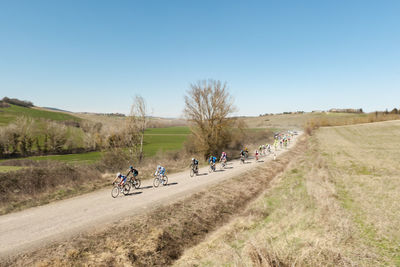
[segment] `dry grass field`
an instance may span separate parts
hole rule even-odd
[[[381,112],[377,114],[375,113],[347,113],[325,112],[312,112],[310,113],[288,114],[278,114],[255,117],[241,117],[240,120],[244,121],[249,128],[267,128],[279,130],[288,130],[309,128],[314,129],[323,126],[334,126],[358,124],[375,122],[379,121],[396,120],[400,119],[400,114],[386,114]]]
[[[182,257],[175,264],[179,266],[400,266],[400,121],[392,121],[361,125],[321,128],[309,139],[307,152],[290,165],[286,172],[274,180],[274,185],[247,208],[245,212],[220,229],[211,234],[200,244],[186,251]]]
[[[329,113],[313,112],[315,113],[283,114],[277,114],[255,117],[243,117],[239,119],[245,122],[249,128],[266,128],[289,129],[302,129],[311,119],[332,118],[339,118],[346,117],[344,118],[357,117],[361,114],[339,113]]]

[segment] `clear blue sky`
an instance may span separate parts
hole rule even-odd
[[[328,109],[332,107],[360,107],[367,111],[400,108],[400,1],[337,0],[325,1],[161,1],[100,1],[96,0],[62,1],[27,1],[12,0],[0,2],[0,95],[30,100],[39,106],[49,106],[75,111],[108,112],[128,113],[133,96],[138,93],[146,99],[155,116],[180,116],[184,106],[183,97],[191,82],[210,78],[226,81],[241,115],[256,115],[263,113],[304,110]]]

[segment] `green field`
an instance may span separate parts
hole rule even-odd
[[[158,128],[152,128],[146,129],[145,134],[148,135],[186,135],[190,134],[190,128],[186,126],[178,126],[174,127]]]
[[[144,151],[146,156],[149,157],[153,156],[159,151],[174,151],[182,149],[183,145],[187,138],[187,135],[191,133],[189,127],[180,126],[178,127],[156,128],[151,128],[146,130],[145,134],[144,143]]]
[[[0,126],[6,125],[13,121],[18,117],[23,116],[29,117],[35,119],[45,119],[57,121],[65,121],[69,120],[76,121],[81,121],[81,119],[72,115],[64,113],[59,112],[55,112],[37,109],[33,108],[29,108],[13,105],[9,107],[5,108],[0,108]]]
[[[93,152],[84,153],[76,154],[72,154],[58,155],[38,156],[34,156],[26,158],[26,159],[39,160],[56,160],[65,162],[76,163],[93,163],[100,159],[101,157],[102,152],[98,151]]]

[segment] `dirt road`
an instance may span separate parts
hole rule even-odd
[[[236,176],[269,161],[274,159],[273,154],[260,158],[258,162],[251,158],[245,164],[241,164],[239,160],[230,161],[224,170],[220,170],[219,163],[216,172],[210,174],[207,167],[200,168],[198,176],[191,178],[188,171],[169,175],[169,183],[166,187],[161,185],[157,188],[152,188],[152,179],[143,181],[140,190],[131,190],[131,195],[111,198],[111,187],[106,189],[46,205],[18,212],[0,216],[0,258],[12,256],[21,252],[37,249],[52,242],[69,238],[83,231],[91,230],[97,226],[117,221],[123,217],[130,216],[147,211],[161,204],[171,202],[189,195],[211,185]],[[276,152],[277,156],[289,150],[282,149]],[[293,146],[297,138],[295,138],[289,146]]]

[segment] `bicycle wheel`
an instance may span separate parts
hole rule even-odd
[[[166,186],[168,183],[168,178],[166,175],[162,178],[162,182],[163,186]]]
[[[118,196],[120,191],[118,186],[114,186],[111,192],[112,197],[115,198]]]
[[[141,180],[137,178],[136,178],[134,182],[133,183],[133,184],[135,188],[135,189],[139,189],[141,185]]]
[[[193,177],[194,175],[194,170],[192,168],[190,171],[190,177]]]
[[[160,179],[157,177],[155,179],[154,177],[153,185],[154,187],[158,187],[160,183]]]
[[[131,187],[130,183],[126,183],[125,185],[124,183],[123,189],[123,191],[122,189],[124,195],[128,195],[130,191]]]

